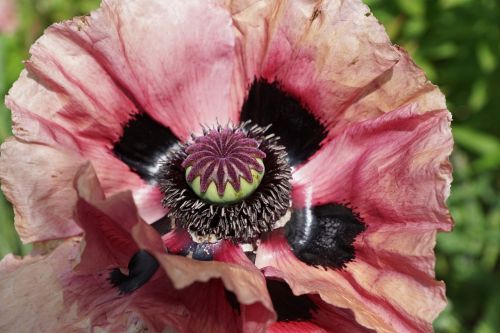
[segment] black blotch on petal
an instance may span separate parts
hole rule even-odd
[[[337,204],[329,204],[315,207],[299,209],[294,210],[290,220],[285,226],[285,235],[290,246],[296,257],[302,261],[310,265],[327,267],[337,269],[345,268],[346,264],[355,258],[355,249],[353,244],[356,236],[365,230],[366,226],[354,212],[349,208],[345,206]]]
[[[151,224],[151,225],[160,235],[164,235],[171,231],[172,229],[172,223],[170,219],[169,219],[167,215],[166,215],[161,218]]]
[[[155,182],[155,176],[158,168],[159,162],[167,153],[179,140],[170,129],[162,125],[145,113],[140,113],[128,122],[125,127],[123,134],[119,141],[114,144],[113,153],[122,161],[129,166],[131,170],[137,173],[140,177],[149,182]]]
[[[236,295],[231,291],[227,289],[225,289],[225,295],[228,302],[233,309],[234,310],[239,314],[241,313],[240,304],[238,300]]]
[[[255,264],[256,258],[256,252],[254,251],[245,251],[244,253],[249,260],[253,263]]]
[[[286,282],[280,280],[268,279],[266,281],[267,286],[273,305],[278,317],[277,320],[286,322],[293,321],[306,321],[311,320],[313,312],[317,311],[318,307],[307,295],[302,295],[298,296],[294,295],[291,289]]]
[[[251,87],[247,98],[242,108],[240,121],[245,121],[250,120],[254,123],[264,127],[271,124],[270,131],[280,137],[280,144],[286,147],[290,165],[296,165],[305,161],[319,149],[321,143],[326,136],[326,129],[297,99],[284,92],[277,83],[270,83],[264,80],[255,80]]]
[[[148,282],[155,273],[159,267],[159,263],[153,255],[144,250],[140,250],[134,254],[128,265],[128,275],[121,272],[119,268],[116,268],[111,271],[108,279],[112,285],[118,289],[121,294],[129,294],[136,290]]]

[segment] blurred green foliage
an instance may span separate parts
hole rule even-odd
[[[446,281],[449,306],[435,322],[436,333],[491,333],[500,332],[500,131],[500,2],[495,0],[365,0],[376,16],[386,28],[393,41],[407,49],[433,82],[440,86],[447,96],[449,108],[454,116],[453,130],[456,146],[452,159],[454,167],[454,181],[449,205],[456,224],[454,232],[438,235],[436,276]],[[18,5],[18,15],[21,22],[17,32],[10,36],[0,35],[0,97],[4,95],[22,69],[22,59],[28,59],[28,48],[50,23],[86,13],[97,6],[98,0],[19,0]],[[30,249],[21,245],[12,227],[13,216],[11,206],[0,197],[0,257],[10,252],[22,254]],[[4,140],[10,133],[10,115],[2,103],[0,113],[0,140]]]

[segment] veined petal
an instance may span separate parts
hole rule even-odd
[[[427,78],[422,70],[415,64],[406,51],[401,48],[396,46],[396,50],[399,54],[399,62],[387,72],[372,83],[372,88],[369,93],[364,94],[348,107],[344,114],[347,123],[352,123],[359,119],[367,119],[374,115],[390,112],[406,104],[417,104],[419,108],[418,112],[424,113],[429,111],[446,109],[445,97],[438,87],[431,83]],[[339,133],[342,128],[336,128],[333,132]]]
[[[319,205],[325,203],[349,203],[372,231],[384,224],[403,224],[409,227],[446,230],[451,229],[451,219],[444,200],[448,197],[451,178],[451,169],[448,159],[453,143],[449,125],[451,116],[447,110],[442,110],[420,114],[416,105],[408,105],[374,120],[363,122],[348,128],[326,146],[308,163],[294,172],[293,177],[294,188],[293,199],[297,206]]]
[[[268,333],[374,333],[377,331],[366,328],[356,322],[356,320],[352,311],[347,309],[338,308],[329,304],[322,300],[320,296],[316,294],[309,294],[307,296],[316,307],[311,315],[311,319],[306,321],[277,321],[270,326]],[[296,296],[289,301],[293,302]]]
[[[2,182],[2,189],[8,200],[14,204],[16,230],[24,243],[28,243],[68,237],[80,234],[81,230],[73,219],[73,211],[76,201],[76,195],[71,185],[78,169],[84,162],[78,155],[68,152],[64,152],[48,146],[34,143],[30,144],[12,138],[2,143],[0,163],[0,178]]]
[[[9,106],[14,100],[13,111],[18,107],[22,107],[64,126],[85,139],[111,141],[117,140],[122,132],[122,127],[133,113],[146,112],[184,138],[198,129],[199,124],[217,118],[221,121],[229,119],[228,97],[234,55],[233,48],[234,41],[230,16],[211,2],[155,1],[118,1],[110,0],[103,3],[101,8],[86,17],[82,17],[50,27],[31,49],[32,56],[27,65],[29,75],[23,75],[11,91],[7,100]],[[28,98],[23,94],[27,89],[34,92]]]
[[[263,242],[257,253],[256,266],[265,270],[265,275],[285,280],[296,295],[311,294],[319,294],[322,300],[331,305],[352,310],[358,323],[365,327],[374,329],[378,332],[432,332],[431,323],[446,304],[443,283],[434,281],[433,276],[423,277],[417,281],[414,276],[405,274],[404,270],[393,270],[386,267],[378,269],[363,258],[359,258],[348,264],[346,269],[341,271],[329,269],[325,270],[308,266],[300,261],[294,256],[280,231],[276,233]],[[402,260],[399,265],[404,265],[410,261],[408,256],[407,260]]]
[[[185,313],[185,308],[174,299],[167,297],[168,289],[156,283],[143,289],[129,297],[118,297],[116,290],[111,288],[106,278],[107,271],[99,271],[92,274],[75,274],[72,269],[79,259],[81,242],[80,238],[68,239],[47,256],[17,260],[7,257],[0,264],[2,275],[2,286],[0,290],[0,297],[8,306],[3,307],[0,316],[0,329],[7,332],[14,331],[28,332],[32,331],[55,332],[89,332],[99,330],[107,332],[123,332],[134,327],[142,328],[147,327],[153,332],[160,332],[166,328],[171,328],[173,323]],[[33,292],[33,277],[35,276],[39,287]]]
[[[272,324],[267,333],[326,333],[330,332],[326,330],[311,322],[305,321],[300,321],[298,322],[277,322]]]
[[[344,114],[347,108],[376,88],[372,83],[394,67],[400,58],[398,51],[390,42],[383,28],[360,0],[319,2],[303,1],[232,1],[227,4],[235,22],[240,65],[234,79],[240,84],[235,87],[240,90],[235,94],[243,100],[246,95],[246,90],[255,77],[277,82],[285,92],[300,100],[321,122],[331,128],[344,125],[347,121]],[[350,121],[366,119],[379,115],[379,111],[350,115]]]
[[[236,100],[242,103],[248,98],[254,99],[254,77],[276,83],[283,92],[298,100],[318,123],[314,124],[308,119],[286,123],[290,130],[278,131],[294,158],[298,156],[297,162],[304,162],[324,144],[340,133],[350,124],[377,117],[410,103],[419,103],[419,113],[446,108],[444,97],[437,87],[429,81],[404,50],[391,44],[383,28],[362,2],[357,0],[316,2],[304,1],[222,1],[232,14],[236,33],[239,64],[234,75]],[[270,118],[281,124],[287,112],[273,106],[262,111],[264,116],[256,116],[257,121],[267,123]],[[295,119],[300,116],[289,105],[288,116]],[[326,126],[327,136],[322,135],[322,126]],[[243,119],[250,119],[244,107]],[[297,126],[304,129],[294,131]],[[298,150],[287,145],[297,146]]]
[[[47,257],[18,259],[7,256],[0,263],[0,267],[2,274],[2,286],[0,290],[0,297],[3,303],[1,312],[0,331],[31,331],[35,330],[46,331],[57,331],[69,324],[82,320],[83,328],[88,325],[83,319],[78,317],[74,310],[69,309],[64,306],[63,291],[60,276],[71,269],[71,263],[70,259],[77,254],[79,245],[77,241],[68,240]],[[32,292],[34,276],[40,285],[36,292]],[[46,318],[58,318],[58,320],[46,320]]]
[[[346,203],[360,216],[367,229],[355,239],[355,259],[342,270],[323,270],[308,266],[300,261],[290,252],[290,248],[279,232],[258,248],[256,266],[266,269],[267,274],[284,279],[296,294],[319,293],[323,300],[338,307],[352,309],[358,322],[364,326],[386,332],[430,332],[432,322],[445,305],[444,284],[434,280],[434,252],[436,230],[450,230],[452,222],[445,204],[451,179],[451,171],[448,160],[452,145],[451,133],[449,128],[450,114],[445,110],[423,113],[419,113],[416,105],[408,105],[378,118],[350,126],[335,138],[307,163],[295,171],[293,199],[295,207],[311,207],[332,203]]]

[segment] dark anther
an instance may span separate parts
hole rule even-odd
[[[227,289],[225,289],[225,295],[228,302],[231,307],[239,314],[241,313],[240,304],[238,300],[236,295],[231,291]]]
[[[266,281],[268,290],[275,310],[278,316],[278,321],[307,321],[312,319],[312,313],[316,311],[319,307],[306,295],[302,295],[298,296],[294,295],[291,289],[286,282],[278,280],[268,279]]]
[[[113,153],[126,164],[143,179],[149,182],[154,182],[160,160],[167,154],[171,147],[179,141],[170,129],[162,125],[145,113],[141,113],[136,116],[127,123],[122,136],[118,142],[116,142],[113,148]]]
[[[357,235],[365,230],[365,225],[355,213],[349,208],[345,206],[337,204],[328,204],[321,206],[294,210],[290,220],[285,226],[285,235],[290,246],[294,254],[302,261],[310,265],[328,267],[336,269],[345,268],[346,264],[355,258],[355,250],[353,244]]]
[[[213,260],[214,250],[214,245],[209,243],[194,243],[193,246],[192,258],[196,260],[205,261],[209,261]]]
[[[283,91],[277,83],[272,83],[262,80],[256,80],[252,85],[246,100],[242,108],[240,119],[242,121],[251,120],[253,123],[263,127],[271,125],[270,131],[280,137],[279,143],[285,147],[287,151],[289,164],[293,166],[304,162],[320,148],[321,143],[326,136],[326,129],[297,99]]]
[[[108,279],[114,287],[118,288],[121,294],[128,294],[136,290],[148,282],[155,273],[159,267],[159,263],[153,255],[144,250],[140,250],[134,254],[128,265],[128,275],[122,273],[120,269],[116,268],[111,271]]]

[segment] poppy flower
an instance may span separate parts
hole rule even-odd
[[[12,111],[14,137],[3,143],[0,170],[4,192],[15,207],[15,224],[22,241],[35,244],[34,253],[22,260],[9,256],[1,262],[3,304],[11,304],[0,318],[0,328],[54,331],[101,329],[105,331],[134,330],[196,332],[431,332],[431,323],[445,305],[444,284],[434,279],[434,248],[436,231],[450,229],[452,222],[445,204],[451,179],[450,154],[452,146],[450,119],[443,96],[401,48],[391,44],[384,30],[361,1],[211,1],[107,0],[93,14],[51,26],[31,49],[31,57],[5,102]]]

